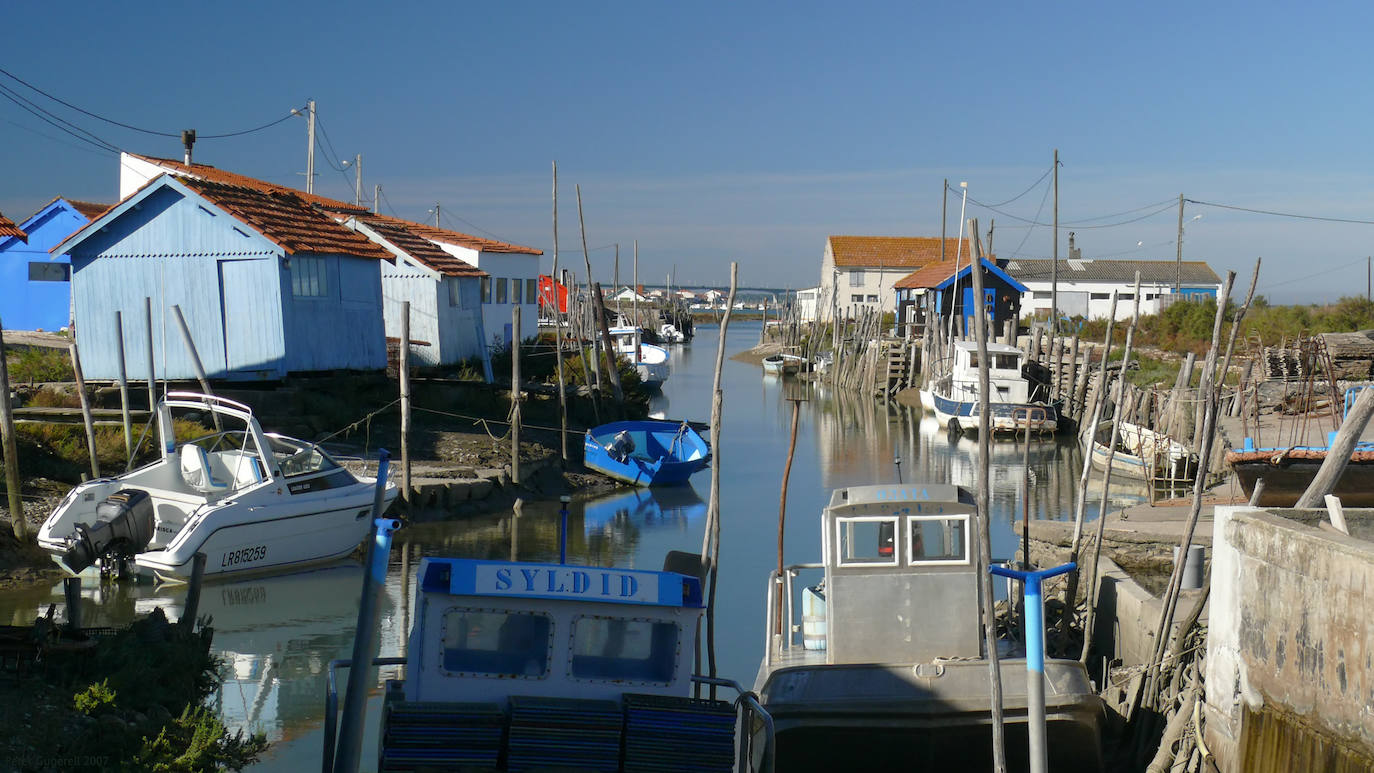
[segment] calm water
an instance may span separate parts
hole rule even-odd
[[[901,478],[974,486],[978,448],[976,440],[952,441],[916,408],[847,399],[824,387],[805,387],[763,376],[758,366],[726,360],[723,378],[725,416],[715,462],[721,471],[722,535],[717,646],[721,674],[751,687],[762,652],[764,591],[768,571],[775,565],[779,493],[792,413],[787,397],[803,390],[797,443],[788,496],[787,563],[819,561],[820,537],[817,516],[835,487],[898,480],[893,456],[901,456]],[[214,646],[225,662],[223,686],[209,701],[230,727],[264,732],[274,745],[257,770],[307,770],[319,765],[325,676],[330,659],[349,657],[362,578],[361,566],[347,564],[303,573],[205,586],[199,611],[214,618]],[[572,503],[568,559],[596,564],[659,569],[667,550],[700,550],[711,476],[704,470],[685,488],[651,492],[625,490],[591,501]],[[528,504],[517,523],[508,515],[410,527],[398,533],[380,617],[381,655],[402,655],[409,619],[410,577],[422,555],[557,560],[557,503]],[[1030,468],[1034,476],[1029,504],[1021,492],[1023,445],[1004,441],[993,445],[991,460],[994,557],[1011,557],[1018,543],[1010,522],[1028,507],[1032,518],[1069,519],[1082,458],[1072,442],[1036,442],[1030,449]],[[654,408],[669,417],[708,421],[718,327],[701,325],[693,345],[674,347],[674,372]],[[141,585],[87,590],[86,625],[116,625],[161,606],[173,620],[181,614],[185,589]],[[60,583],[54,587],[0,595],[0,621],[25,625],[62,596]],[[740,352],[758,341],[759,322],[731,325],[725,352]],[[375,721],[370,721],[363,761],[368,770],[375,761]],[[1116,500],[1140,501],[1145,494],[1119,482],[1113,486]],[[1090,485],[1089,517],[1095,517],[1100,490]],[[373,698],[368,719],[376,720],[380,700]]]

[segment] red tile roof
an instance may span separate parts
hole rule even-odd
[[[923,267],[912,273],[896,281],[893,286],[896,289],[927,289],[936,287],[952,276],[955,272],[956,262],[954,258],[943,262],[936,262]],[[958,268],[962,270],[968,267],[972,261],[966,256],[957,261]],[[984,258],[985,263],[996,265],[996,258]]]
[[[394,260],[393,255],[364,236],[346,228],[289,190],[273,191],[188,177],[176,177],[179,181],[236,218],[283,247],[288,255],[303,252],[331,253],[367,258]]]
[[[12,221],[0,214],[0,237],[17,237],[27,242],[27,235]]]
[[[162,168],[168,172],[178,176],[193,177],[212,182],[258,189],[278,193],[289,193],[310,204],[337,211],[354,212],[368,212],[367,208],[361,208],[350,203],[301,191],[290,187],[250,177],[203,164],[195,164],[187,165],[179,161],[130,153],[129,155]]]
[[[904,268],[915,269],[941,260],[941,237],[934,237],[829,236],[829,242],[836,267],[873,268]],[[951,261],[958,250],[958,238],[947,238],[945,242],[945,258]],[[965,238],[962,253],[966,257],[971,254],[969,240]]]
[[[354,217],[374,230],[382,237],[426,266],[447,276],[464,277],[480,277],[489,276],[486,272],[448,253],[429,240],[415,233],[414,224],[383,216],[373,215],[358,215],[348,216],[340,214],[334,216],[346,223],[347,217]]]
[[[113,206],[107,204],[84,201],[63,197],[66,202],[89,220],[95,220]]]
[[[491,239],[482,238],[459,232],[418,223],[400,220],[395,218],[387,218],[393,221],[403,223],[412,231],[431,240],[491,253],[501,253],[542,255],[543,251],[539,249]]]

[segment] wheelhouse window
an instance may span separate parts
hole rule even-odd
[[[504,677],[542,678],[547,674],[551,657],[553,624],[546,614],[492,609],[453,608],[444,613],[441,643],[442,669],[454,673]]]
[[[837,535],[836,543],[837,555],[837,564],[841,566],[897,566],[896,541],[897,517],[854,517],[836,519]]]
[[[910,565],[946,565],[965,564],[969,561],[968,528],[968,515],[949,517],[909,516],[908,521],[910,550],[908,560]]]
[[[580,616],[573,621],[571,649],[571,673],[574,678],[592,680],[649,682],[667,685],[673,680],[680,648],[678,626],[672,622],[643,619],[631,619],[595,616]]]
[[[992,362],[991,367],[995,369],[1010,370],[1015,370],[1019,369],[1019,356],[1015,354],[999,354],[991,355]]]
[[[292,296],[297,297],[324,297],[328,295],[327,271],[327,264],[325,258],[293,256],[290,260],[290,267],[292,287]]]
[[[339,468],[338,464],[316,446],[298,442],[285,438],[274,436],[268,436],[268,442],[274,461],[285,477],[294,477]]]

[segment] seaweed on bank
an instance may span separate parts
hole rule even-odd
[[[263,735],[230,734],[219,720],[201,704],[216,687],[220,662],[209,650],[214,629],[204,624],[194,631],[169,623],[160,608],[121,630],[94,633],[92,646],[81,648],[46,646],[57,638],[50,621],[40,618],[33,630],[39,647],[37,659],[16,672],[0,675],[0,722],[11,731],[0,742],[0,758],[13,760],[20,770],[43,770],[84,766],[92,769],[194,771],[237,770],[256,761],[267,745]]]

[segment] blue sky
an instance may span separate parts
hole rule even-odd
[[[828,234],[939,235],[942,179],[969,181],[970,197],[992,205],[1027,193],[996,212],[969,205],[984,231],[995,217],[998,256],[1049,257],[1052,230],[1013,219],[1050,221],[1046,182],[1033,187],[1060,150],[1061,258],[1073,229],[1085,256],[1173,259],[1177,196],[1250,208],[1374,221],[1369,130],[1374,104],[1366,40],[1374,5],[1320,5],[1304,10],[1269,3],[1195,4],[671,3],[134,3],[15,4],[8,10],[0,67],[75,105],[123,122],[170,133],[194,127],[203,135],[259,126],[314,98],[331,146],[345,159],[362,152],[365,192],[384,185],[383,210],[418,220],[440,201],[449,227],[551,249],[550,164],[559,161],[561,258],[582,265],[574,185],[581,184],[594,271],[609,282],[613,242],[621,243],[622,281],[628,281],[630,243],[640,242],[641,280],[659,282],[675,266],[681,284],[723,284],[729,260],[739,260],[744,285],[814,285]],[[1281,302],[1319,302],[1365,291],[1365,257],[1374,252],[1374,226],[1274,218],[1189,203],[1183,254],[1247,278],[1256,255],[1266,258],[1260,291]],[[0,210],[19,221],[55,195],[109,201],[116,193],[118,163],[0,98]],[[300,184],[305,164],[305,121],[295,118],[260,133],[196,144],[196,160],[275,181]],[[153,155],[180,156],[179,142],[106,125],[40,99],[0,74],[1,82],[118,147]],[[317,193],[352,199],[351,178],[318,159]],[[958,200],[951,195],[949,228],[958,229]]]

